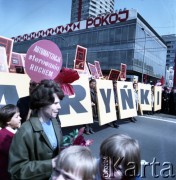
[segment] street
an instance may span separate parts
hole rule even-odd
[[[163,114],[156,114],[152,115],[148,115],[140,116],[136,117],[137,122],[133,123],[128,120],[119,120],[119,128],[112,128],[106,125],[100,127],[96,121],[93,126],[95,133],[91,135],[84,135],[86,139],[93,139],[94,141],[93,145],[89,146],[95,156],[98,158],[99,154],[99,148],[101,143],[105,138],[117,133],[127,134],[134,138],[138,140],[141,150],[141,154],[142,164],[140,174],[142,179],[147,180],[158,179],[160,180],[165,179],[172,180],[176,178],[174,174],[176,175],[176,152],[175,154],[176,146],[176,116],[174,116]],[[82,126],[75,127],[63,128],[63,132],[68,132],[72,129],[79,128]]]

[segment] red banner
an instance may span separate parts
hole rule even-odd
[[[111,69],[111,70],[108,77],[109,80],[118,81],[118,80],[120,76],[121,72],[118,70]]]
[[[120,79],[124,81],[126,80],[126,68],[127,68],[126,64],[121,63],[121,70]]]
[[[98,61],[94,61],[95,66],[99,75],[99,77],[103,77],[103,75],[101,69],[100,62]]]
[[[8,68],[10,65],[11,56],[13,45],[13,40],[11,39],[0,36],[0,46],[5,47],[6,51],[7,59]]]
[[[94,65],[90,63],[88,63],[89,68],[92,76],[96,79],[99,79],[99,75],[95,66],[96,65]]]
[[[86,60],[87,52],[87,48],[85,48],[81,46],[77,45],[75,57],[74,68],[76,70],[84,71],[85,64]]]
[[[22,73],[24,70],[24,64],[23,59],[20,53],[18,53],[12,52],[12,54],[10,62],[10,67],[9,71],[12,72],[17,72],[16,69],[20,69],[21,68]]]

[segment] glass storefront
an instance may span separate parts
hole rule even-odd
[[[96,60],[99,60],[102,70],[107,72],[111,69],[120,69],[120,64],[122,63],[127,64],[127,73],[133,75],[137,75],[141,77],[142,73],[152,77],[154,77],[159,79],[166,74],[165,73],[166,55],[167,51],[166,47],[162,41],[151,31],[151,27],[146,30],[141,28],[139,24],[137,19],[133,19],[131,20],[114,24],[76,31],[52,36],[44,37],[41,39],[48,39],[53,41],[58,45],[61,50],[63,57],[63,66],[65,66],[68,59],[68,67],[73,68],[73,61],[75,58],[76,45],[80,45],[87,48],[87,62],[92,63]],[[18,48],[21,43],[27,43],[27,42],[22,42],[14,45],[16,52],[20,52]],[[28,41],[28,45],[29,46],[25,48],[28,49],[30,45],[34,43],[34,41]]]

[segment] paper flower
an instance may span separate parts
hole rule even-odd
[[[77,145],[86,146],[90,146],[93,142],[93,140],[85,140],[83,135],[84,129],[84,128],[83,126],[80,130],[79,128],[79,132],[78,129],[74,130],[72,131],[74,132],[68,133],[70,134],[63,137],[62,147],[65,148],[72,145]]]
[[[68,84],[70,83],[74,83],[73,82],[79,79],[79,75],[77,71],[73,69],[67,68],[62,68],[60,72],[54,80],[56,81],[54,82],[60,83],[62,89],[65,95],[72,95],[74,94],[74,90],[72,86],[73,85]]]

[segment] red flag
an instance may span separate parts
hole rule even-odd
[[[165,82],[165,80],[163,76],[162,76],[160,80],[161,86],[163,86]]]

